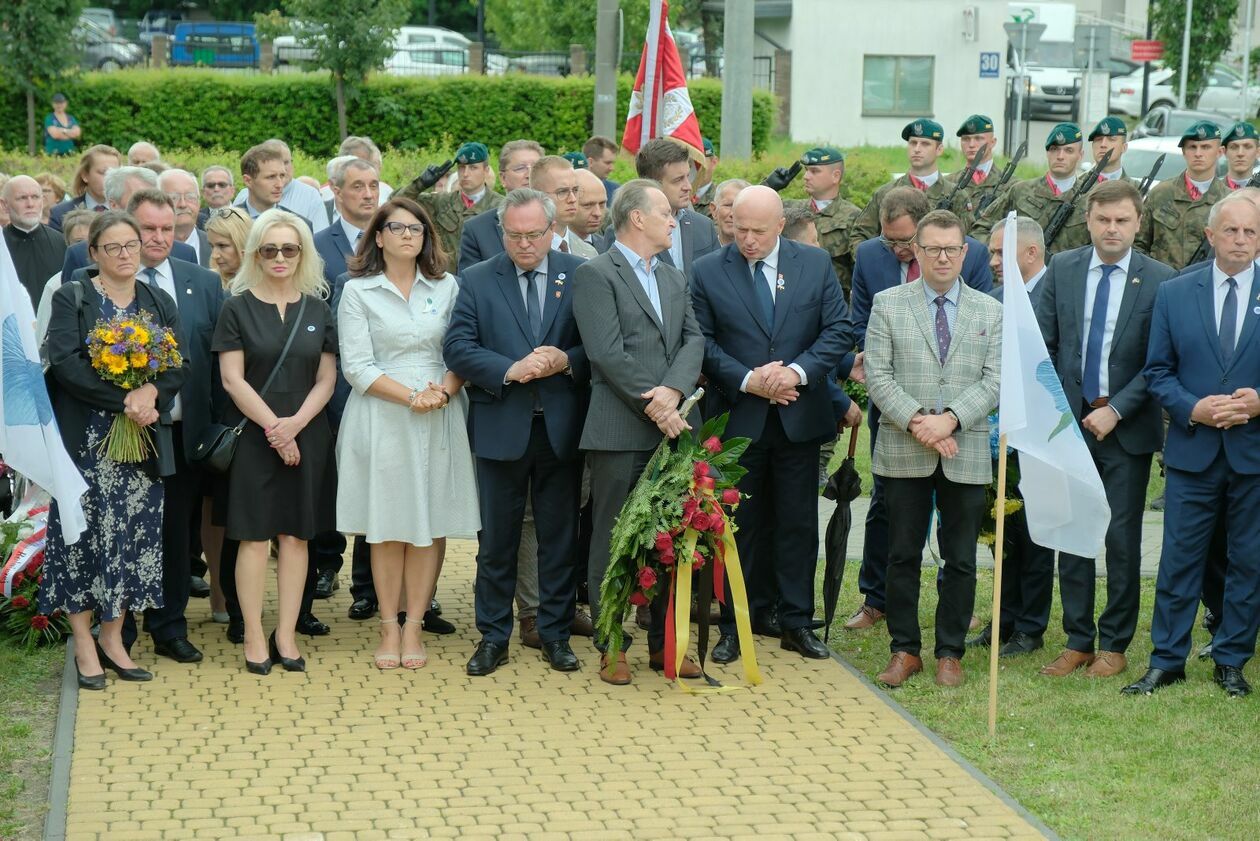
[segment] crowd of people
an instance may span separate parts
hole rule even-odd
[[[841,197],[845,155],[833,147],[810,148],[800,159],[807,201],[779,197],[794,173],[776,169],[761,184],[713,179],[718,157],[663,138],[645,143],[634,157],[637,178],[621,185],[608,180],[619,147],[604,137],[559,156],[524,138],[504,144],[496,161],[482,142],[463,143],[449,172],[435,165],[396,191],[380,181],[381,153],[368,137],[348,137],[327,167],[328,183],[294,176],[289,146],[273,138],[197,175],[164,163],[153,144],[87,147],[69,191],[55,179],[13,175],[0,192],[6,244],[36,311],[61,436],[88,484],[86,536],[66,547],[54,504],[40,608],[69,614],[81,688],[103,689],[106,668],[128,681],[152,678],[131,657],[138,612],[159,656],[199,662],[185,616],[190,596],[205,596],[251,673],[306,669],[298,636],[329,633],[312,606],[338,589],[343,556],[351,550],[351,619],[379,618],[376,669],[423,668],[426,634],[455,633],[436,600],[447,538],[477,538],[476,645],[465,670],[487,676],[508,660],[512,629],[556,671],[580,669],[571,637],[593,635],[614,520],[662,436],[674,438],[704,417],[729,412],[727,434],[750,438],[736,519],[754,631],[809,659],[830,656],[815,633],[816,498],[836,434],[864,419],[844,382],[867,386],[874,476],[859,582],[864,601],[844,626],[855,633],[887,621],[891,658],[878,680],[895,688],[923,669],[918,611],[921,557],[934,511],[940,520],[935,682],[958,686],[967,649],[1000,644],[1002,657],[1041,650],[1052,603],[1055,552],[1035,544],[1018,516],[1009,524],[1000,639],[975,635],[976,548],[995,460],[989,433],[999,394],[1003,280],[1028,288],[1058,377],[1103,481],[1112,515],[1106,539],[1107,597],[1100,614],[1094,606],[1094,558],[1057,556],[1067,646],[1041,673],[1120,676],[1138,624],[1141,522],[1153,455],[1163,450],[1167,508],[1148,671],[1122,691],[1140,695],[1182,680],[1198,603],[1206,604],[1216,682],[1233,696],[1251,691],[1243,675],[1260,623],[1259,483],[1250,420],[1260,414],[1260,305],[1252,283],[1260,236],[1254,127],[1195,123],[1181,140],[1187,170],[1144,193],[1124,169],[1125,123],[1108,117],[1087,134],[1066,122],[1049,133],[1045,176],[1004,182],[992,120],[974,114],[955,133],[972,166],[964,174],[939,172],[945,129],[925,118],[904,127],[909,171],[858,208]],[[184,364],[131,391],[104,382],[91,370],[84,340],[100,318],[141,311],[176,333]],[[100,441],[118,413],[171,442],[143,463],[118,463],[101,454]],[[652,670],[664,669],[664,596],[637,611]],[[241,432],[227,473],[204,469],[204,438],[222,423]],[[593,638],[604,682],[630,683],[629,634],[620,652]],[[742,655],[727,597],[712,660],[730,664]],[[264,610],[268,560],[275,553],[278,598],[273,616]],[[1021,277],[1001,277],[1005,250],[1015,250]],[[699,383],[707,397],[688,417],[680,409]],[[1083,169],[1087,146],[1106,168]],[[1002,221],[1017,212],[1014,243]],[[702,676],[689,658],[680,677]]]

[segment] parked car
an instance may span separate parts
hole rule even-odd
[[[1216,64],[1210,74],[1206,85],[1194,107],[1201,110],[1214,111],[1236,118],[1243,103],[1243,79],[1226,65]],[[1131,116],[1141,116],[1143,72],[1139,69],[1133,73],[1111,80],[1111,111]],[[1150,109],[1158,107],[1176,107],[1178,98],[1175,86],[1178,79],[1178,71],[1171,68],[1152,67],[1148,100]],[[1252,86],[1248,93],[1247,114],[1260,116],[1260,87]]]
[[[162,34],[171,35],[178,24],[188,19],[187,13],[181,10],[161,9],[151,9],[145,13],[140,22],[138,38],[142,44],[151,45],[154,34]]]
[[[431,76],[460,75],[468,72],[468,51],[455,48],[445,48],[427,47],[419,48],[399,49],[387,60],[383,68],[385,73],[398,76]]]
[[[80,18],[73,29],[73,38],[80,52],[79,64],[82,69],[108,71],[143,63],[145,59],[145,52],[136,45],[111,35],[105,28],[89,18]]]
[[[468,65],[468,55],[472,42],[465,36],[452,30],[442,27],[414,26],[402,26],[395,38],[395,50],[412,50],[416,48],[436,48],[445,50],[454,49],[463,51],[465,69]],[[509,59],[496,53],[487,52],[485,56],[485,73],[489,75],[500,75],[509,69]]]
[[[1217,112],[1181,109],[1166,104],[1162,104],[1157,107],[1152,107],[1130,132],[1130,138],[1155,137],[1168,137],[1179,139],[1188,127],[1197,122],[1203,120],[1214,122],[1221,127],[1222,136],[1234,122],[1228,116]]]
[[[117,37],[119,31],[117,18],[111,9],[100,7],[87,7],[80,12],[80,19],[86,19],[98,25],[111,37]]]
[[[170,53],[170,63],[174,66],[246,67],[257,67],[259,60],[259,47],[253,23],[197,22],[185,22],[175,26]]]
[[[295,20],[290,27],[292,33],[276,37],[273,42],[273,53],[277,64],[286,64],[315,60],[314,49],[304,41],[309,35],[318,37],[320,29],[318,25]]]

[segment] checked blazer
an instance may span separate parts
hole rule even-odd
[[[875,296],[866,335],[865,358],[868,393],[881,413],[872,471],[881,476],[896,478],[920,478],[932,475],[942,459],[935,450],[921,445],[907,430],[916,414],[952,410],[961,422],[955,435],[959,450],[955,458],[943,460],[944,476],[954,482],[986,485],[992,477],[987,418],[998,402],[1001,347],[1002,305],[985,293],[962,284],[949,351],[943,366],[939,360],[934,327],[934,314],[925,296],[923,279],[881,291]]]

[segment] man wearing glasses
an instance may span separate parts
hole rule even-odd
[[[571,253],[586,259],[592,258],[598,254],[595,248],[581,239],[570,227],[576,220],[579,212],[579,189],[577,185],[577,174],[569,160],[561,156],[548,156],[543,158],[534,166],[532,178],[533,187],[551,197],[556,206],[556,218],[552,230],[551,249],[565,253]]]
[[[230,206],[232,204],[235,191],[234,176],[228,168],[222,166],[214,165],[204,169],[201,176],[202,192],[202,206],[197,218],[197,227],[203,229],[212,210]]]
[[[481,213],[465,222],[460,237],[459,266],[467,268],[503,252],[503,235],[496,208]],[[543,147],[535,141],[523,139],[506,142],[501,149],[499,157],[499,176],[505,193],[531,186],[531,174],[534,166],[545,154]]]
[[[923,541],[935,509],[940,511],[940,550],[944,561],[935,626],[936,684],[949,687],[962,685],[965,638],[974,603],[976,576],[976,546],[986,506],[985,490],[992,477],[987,418],[998,402],[1001,353],[1002,307],[995,299],[966,285],[960,274],[969,247],[959,218],[949,211],[931,211],[920,220],[910,247],[922,273],[918,279],[881,292],[875,297],[865,336],[867,387],[872,402],[882,413],[882,427],[874,448],[872,472],[882,479],[886,505],[898,512],[898,528],[888,536],[887,615],[892,657],[877,680],[895,688],[922,669],[918,609]]]
[[[195,177],[190,173],[181,169],[170,169],[159,175],[158,181],[159,187],[172,202],[175,212],[175,240],[190,246],[197,253],[197,263],[204,268],[209,267],[210,247],[205,233],[198,228],[197,221],[200,209],[200,198]]]

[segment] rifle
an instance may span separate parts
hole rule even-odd
[[[790,168],[777,167],[763,180],[762,185],[770,187],[779,193],[788,186],[802,170],[803,166],[798,159]]]
[[[1098,181],[1097,175],[1105,170],[1115,150],[1109,150],[1094,168],[1084,176],[1078,176],[1077,182],[1067,200],[1061,203],[1044,231],[1045,237],[1045,245],[1048,250],[1069,219],[1077,204]]]
[[[1141,197],[1145,199],[1153,183],[1155,177],[1165,160],[1166,154],[1160,154],[1156,160],[1149,173],[1143,178],[1138,187]]]
[[[977,151],[975,155],[968,165],[960,174],[950,194],[938,202],[936,209],[941,210],[949,210],[960,191],[971,181],[980,163],[983,159],[989,148],[988,144],[984,144]]]
[[[451,169],[454,164],[453,160],[449,159],[440,164],[432,164],[425,168],[420,175],[415,178],[412,182],[418,184],[418,192],[422,192],[431,188]]]
[[[1208,258],[1208,253],[1211,247],[1205,234],[1202,241],[1185,267],[1187,267],[1203,261]],[[1254,174],[1243,187],[1260,187],[1260,174]]]
[[[978,218],[983,212],[995,199],[1002,189],[1013,176],[1018,165],[1027,152],[1027,141],[1023,141],[1020,145],[1004,170],[1000,178],[994,186],[987,188],[980,198],[974,211],[974,215]]]

